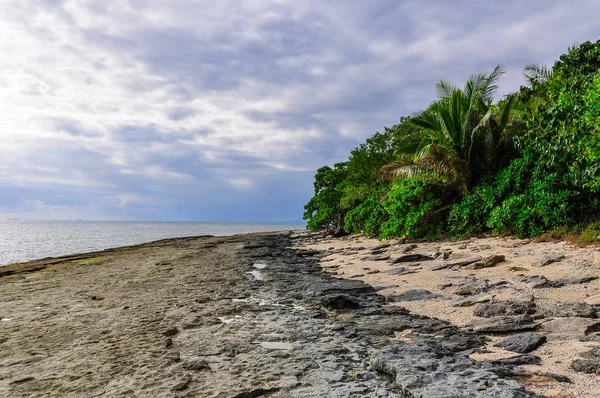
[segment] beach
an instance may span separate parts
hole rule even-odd
[[[454,283],[449,277],[431,278],[427,260],[421,261],[418,272],[402,275],[386,274],[386,270],[398,268],[387,262],[411,244],[397,241],[384,243],[358,236],[334,239],[303,231],[293,231],[216,237],[211,236],[170,239],[134,246],[0,267],[0,396],[17,397],[263,397],[535,397],[538,392],[557,397],[590,397],[599,376],[580,373],[548,361],[552,354],[536,351],[531,354],[497,354],[489,349],[499,336],[469,328],[470,316],[464,315],[474,307],[460,307],[454,314],[448,287],[434,299],[398,302],[393,298],[408,290],[422,289],[438,295],[437,282]],[[409,250],[423,255],[441,253],[430,262],[437,267],[464,258],[460,250],[472,250],[473,241],[436,243],[441,249],[421,243]],[[584,343],[570,353],[574,358],[594,345],[595,332],[589,332]],[[510,266],[501,262],[494,267],[469,271],[494,282],[489,270]],[[595,324],[594,318],[584,318],[583,329],[570,328],[585,337],[584,330]],[[437,272],[462,273],[462,266],[451,265]],[[531,365],[532,354],[541,356],[542,365]],[[598,288],[597,280],[584,284],[591,292]],[[548,333],[548,344],[553,347],[558,334]],[[367,257],[390,255],[385,261]],[[580,318],[567,318],[573,326]],[[543,386],[532,385],[532,381],[544,381]],[[494,300],[505,298],[499,292]]]

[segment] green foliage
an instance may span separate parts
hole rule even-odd
[[[343,225],[346,231],[380,237],[434,238],[446,231],[456,238],[487,231],[499,234],[515,234],[521,237],[538,236],[548,231],[571,231],[574,227],[579,241],[598,241],[600,226],[589,222],[600,218],[600,41],[571,47],[550,69],[542,65],[530,64],[524,69],[530,85],[496,103],[491,100],[502,70],[499,66],[490,75],[473,75],[461,89],[445,81],[438,83],[438,97],[426,110],[414,117],[401,119],[400,123],[372,136],[351,152],[348,161],[319,169],[315,178],[315,195],[305,207],[309,230]]]
[[[388,214],[383,205],[382,201],[389,188],[387,184],[381,186],[370,194],[367,197],[363,202],[347,213],[345,220],[345,231],[351,233],[363,233],[369,236],[379,236],[381,224],[388,218]]]
[[[439,190],[441,186],[439,181],[416,178],[410,178],[395,182],[383,203],[383,207],[390,217],[381,225],[380,238],[400,237],[405,238],[423,238],[436,239],[445,229],[445,223],[435,219],[434,211],[440,208],[443,203]]]

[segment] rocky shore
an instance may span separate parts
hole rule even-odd
[[[395,278],[405,278],[420,267],[397,262],[397,255],[430,256],[419,259],[440,268],[440,272],[486,262],[487,256],[467,265],[461,255],[398,243],[382,246],[376,242],[349,238],[332,242],[304,232],[173,239],[135,246],[0,268],[0,396],[15,397],[260,397],[539,397],[528,383],[540,379],[569,386],[570,378],[538,365],[541,359],[531,347],[547,344],[540,330],[539,308],[526,304],[486,309],[493,316],[469,327],[422,313],[406,304],[444,303],[444,308],[454,308],[446,292],[416,287],[396,292]],[[490,333],[507,333],[505,325],[538,332],[503,344],[515,353],[489,359]],[[478,286],[475,279],[471,299],[496,305],[504,302],[479,296],[504,286],[493,282]],[[586,320],[588,345],[597,338],[593,318],[577,317]],[[594,366],[596,356],[582,352],[582,366]],[[382,277],[365,283],[366,276]],[[353,273],[357,264],[363,274]],[[452,289],[460,287],[451,279]]]
[[[440,318],[457,327],[462,332],[472,333],[486,342],[471,352],[461,352],[479,363],[520,362],[519,369],[530,373],[507,375],[512,379],[517,380],[529,390],[550,397],[581,397],[592,398],[600,396],[600,255],[598,247],[578,248],[562,242],[537,242],[508,238],[476,238],[457,242],[447,241],[412,243],[397,241],[380,242],[360,236],[351,236],[330,240],[307,234],[297,248],[327,252],[320,260],[324,270],[337,278],[363,281],[376,288],[393,307],[407,309],[412,314]]]

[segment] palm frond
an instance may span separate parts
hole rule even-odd
[[[436,85],[436,90],[438,98],[442,98],[442,99],[451,97],[454,92],[458,90],[458,87],[454,84],[446,80],[440,80]]]
[[[480,94],[483,101],[486,102],[490,102],[493,100],[493,96],[498,88],[498,83],[501,77],[505,74],[505,70],[502,65],[498,64],[490,74],[486,76],[485,83]]]
[[[525,77],[528,81],[531,86],[537,83],[542,83],[548,80],[552,77],[552,73],[546,65],[539,64],[535,63],[531,63],[526,65],[523,72]]]

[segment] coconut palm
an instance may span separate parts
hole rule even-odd
[[[525,77],[529,82],[530,86],[534,86],[536,84],[540,83],[544,83],[552,77],[552,71],[545,65],[534,63],[526,65],[523,72]]]
[[[398,160],[385,166],[381,171],[386,178],[405,178],[413,176],[436,175],[444,179],[447,183],[460,186],[465,193],[470,189],[474,160],[489,162],[503,141],[503,132],[508,122],[514,100],[511,96],[505,102],[498,113],[492,105],[493,97],[497,89],[497,82],[505,71],[499,64],[489,75],[477,74],[471,76],[462,89],[444,80],[437,83],[438,100],[433,103],[423,112],[409,121],[419,129],[401,138],[396,153]]]

